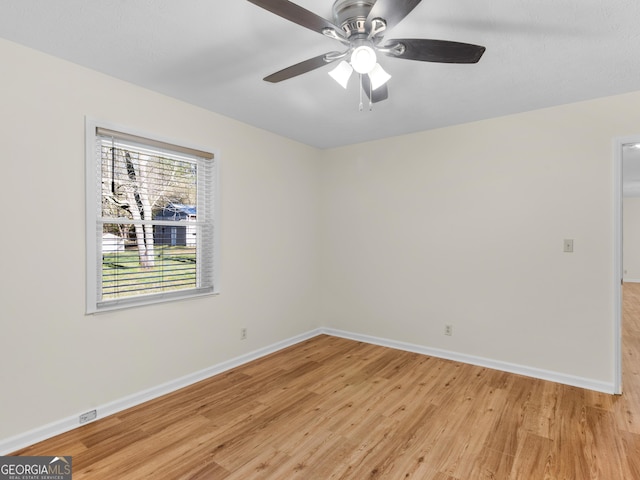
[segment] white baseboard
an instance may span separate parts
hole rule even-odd
[[[392,348],[426,355],[506,372],[578,387],[610,394],[615,394],[614,384],[560,373],[516,364],[434,348],[350,332],[329,328],[321,328],[320,333]]]
[[[615,393],[613,384],[575,376],[474,356],[403,342],[329,328],[319,328],[248,353],[197,372],[97,407],[89,407],[84,411],[97,410],[96,420],[114,414],[224,372],[319,335],[324,334],[426,355],[545,380],[611,394]],[[5,455],[33,444],[79,427],[79,417],[82,412],[27,432],[0,441],[0,455]]]
[[[625,283],[640,283],[640,279],[624,278],[623,281]]]
[[[202,370],[148,389],[97,407],[88,407],[85,411],[97,410],[97,417],[94,421],[122,411],[148,401],[224,372],[306,340],[322,333],[319,328],[273,344]],[[0,455],[5,455],[68,431],[79,427],[79,417],[84,411],[77,414],[51,423],[16,436],[0,440]]]

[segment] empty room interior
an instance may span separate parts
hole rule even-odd
[[[640,203],[640,98],[639,3],[622,0],[607,3],[564,0],[551,4],[373,0],[190,2],[108,2],[8,0],[0,8],[0,143],[5,226],[1,239],[0,456],[71,456],[74,478],[349,479],[640,479]],[[113,165],[122,160],[127,186],[138,174],[126,143],[140,146],[139,159],[153,157],[152,147],[179,148],[185,176],[198,174],[198,192],[149,202],[154,220],[144,215],[145,195],[118,191]],[[173,264],[194,265],[194,284],[173,293],[106,294],[105,272],[130,268],[110,259],[132,253],[137,263],[145,241],[157,252],[182,252]],[[377,56],[373,70],[358,71],[356,50],[366,47]],[[347,71],[345,88],[335,81],[339,66]],[[152,239],[138,232],[155,221]],[[105,215],[108,202],[121,213]]]

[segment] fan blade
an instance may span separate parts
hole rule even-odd
[[[392,28],[408,15],[422,0],[377,0],[369,12],[366,23],[369,28],[373,19],[380,18],[385,20],[387,30]]]
[[[341,38],[346,38],[341,28],[340,28],[329,21],[302,7],[287,0],[247,0],[250,2],[281,17],[304,27],[322,34],[325,29],[329,29],[333,31]]]
[[[388,99],[388,89],[386,84],[381,86],[375,90],[371,91],[371,82],[369,77],[366,73],[361,76],[362,87],[368,97],[371,99],[372,103],[377,103],[384,100]]]
[[[339,52],[328,52],[330,53],[320,55],[291,66],[272,74],[264,78],[264,81],[275,83],[280,82],[311,71],[334,62],[340,58]],[[326,59],[328,55],[334,56],[328,60]]]
[[[383,52],[389,56],[398,58],[422,61],[444,63],[453,63],[464,64],[477,63],[480,59],[485,51],[485,47],[471,44],[449,41],[425,39],[394,39],[389,41],[382,47]],[[405,48],[395,48],[399,44]]]

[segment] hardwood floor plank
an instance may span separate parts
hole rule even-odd
[[[618,454],[625,451],[624,444],[619,432],[615,426],[613,415],[605,410],[591,407],[586,407],[585,427],[586,443],[587,449],[585,455],[591,459],[592,467],[592,478],[609,479],[622,474],[622,478],[632,478],[625,456]]]
[[[636,479],[640,479],[640,435],[630,433],[622,432],[620,436],[624,447],[624,456],[627,463],[627,467],[630,474],[629,478]]]
[[[426,432],[426,427],[432,420],[436,410],[434,406],[428,405],[420,411],[407,412],[406,408],[402,410],[402,415],[394,415],[381,421],[378,430],[378,435],[380,439],[379,448],[371,451],[375,456],[376,460],[372,467],[369,462],[362,462],[358,467],[353,469],[353,478],[409,478],[423,467],[428,467],[424,463],[425,458],[422,443],[423,436]],[[372,436],[368,434],[365,438]]]
[[[485,480],[508,479],[514,465],[515,457],[511,455],[507,455],[500,452],[484,446],[477,457],[474,459],[467,478],[481,480]]]
[[[590,477],[579,476],[578,472],[573,476],[568,477],[562,476],[556,476],[551,472],[554,447],[552,440],[529,433],[524,433],[523,437],[516,454],[512,469],[508,478],[509,480],[536,479],[540,480],[553,478],[562,479],[586,479]]]

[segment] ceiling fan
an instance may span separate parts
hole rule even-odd
[[[329,74],[346,89],[348,82],[354,71],[360,76],[360,110],[363,108],[362,91],[369,97],[370,105],[388,98],[387,82],[391,76],[377,63],[377,53],[394,58],[432,62],[465,64],[478,63],[486,47],[452,41],[425,39],[398,39],[384,40],[384,34],[400,22],[419,4],[422,0],[336,0],[332,7],[333,21],[328,20],[288,0],[247,0],[281,17],[340,42],[346,48],[342,51],[334,51],[323,54],[291,66],[265,77],[265,81],[275,83],[286,80],[338,61],[341,62]]]

